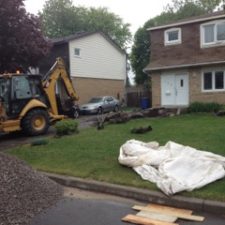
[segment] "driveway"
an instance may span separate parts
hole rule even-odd
[[[55,134],[55,130],[53,126],[51,126],[47,134],[34,137],[25,136],[22,132],[15,132],[7,134],[0,134],[0,151],[4,151],[11,148],[16,147],[16,146],[25,144],[30,143],[35,140],[37,139],[54,136]],[[77,119],[79,123],[79,129],[82,129],[93,126],[97,123],[98,118],[94,115],[89,115],[91,116],[81,116]]]

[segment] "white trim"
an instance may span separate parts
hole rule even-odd
[[[175,23],[166,25],[159,26],[151,28],[148,28],[147,31],[157,30],[159,29],[168,28],[170,27],[183,25],[193,23],[201,22],[209,20],[220,19],[225,17],[225,14],[221,15],[215,16],[205,18],[197,19],[195,19],[187,21]]]
[[[164,33],[164,44],[165,46],[170,45],[172,45],[181,44],[182,42],[181,28],[170,28],[172,29],[165,30]],[[170,41],[169,38],[169,33],[171,32],[175,32],[173,31],[178,31],[178,39],[176,40]]]
[[[160,67],[150,68],[146,68],[145,67],[144,72],[160,70],[173,69],[183,68],[190,67],[198,66],[213,65],[225,63],[225,61],[218,61],[216,62],[205,62],[203,63],[189,64],[176,65],[170,66]]]
[[[225,45],[225,40],[217,40],[217,25],[221,24],[225,24],[225,19],[223,20],[216,20],[205,23],[200,25],[200,38],[201,48],[205,48],[218,46]],[[214,25],[214,38],[213,42],[207,43],[205,43],[204,36],[205,38],[204,31],[204,27],[208,25]]]

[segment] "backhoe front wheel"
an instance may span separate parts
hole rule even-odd
[[[46,110],[42,109],[34,109],[30,111],[29,111],[22,121],[22,128],[25,133],[31,136],[34,136],[46,133],[49,127],[49,118],[48,113]]]

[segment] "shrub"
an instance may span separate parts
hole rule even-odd
[[[217,112],[223,108],[223,105],[213,102],[208,103],[198,102],[193,102],[193,104],[192,102],[188,108],[188,112]]]
[[[56,131],[56,135],[60,136],[64,135],[68,135],[73,133],[77,133],[78,131],[78,122],[72,119],[65,119],[60,121],[55,124]]]

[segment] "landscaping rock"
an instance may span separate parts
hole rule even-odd
[[[129,119],[129,114],[125,112],[117,112],[115,113],[110,113],[106,116],[105,121],[113,122],[111,121],[115,120],[119,119],[118,118],[122,120],[124,122],[128,121]]]
[[[105,121],[110,123],[111,124],[115,124],[126,123],[130,118],[129,119],[129,114],[125,112],[118,112],[114,113],[110,113],[106,116]]]
[[[144,112],[136,112],[134,113],[130,113],[129,116],[130,119],[135,119],[144,118],[145,117],[143,113]]]
[[[62,196],[62,187],[57,184],[45,176],[34,170],[24,162],[12,156],[6,154],[0,153],[0,225],[26,225],[30,224],[31,220],[36,214],[49,207],[56,203],[58,199]]]
[[[152,127],[149,125],[150,126],[143,127],[133,128],[131,129],[131,133],[139,134],[143,134],[147,132],[152,131]]]
[[[151,108],[144,110],[143,111],[144,116],[147,117],[158,117],[167,116],[167,111],[166,109],[162,107],[157,107],[159,108],[155,107],[157,108]]]
[[[217,116],[221,116],[219,117],[224,116],[225,116],[225,111],[223,110],[219,110],[221,111],[215,112],[216,117]]]

